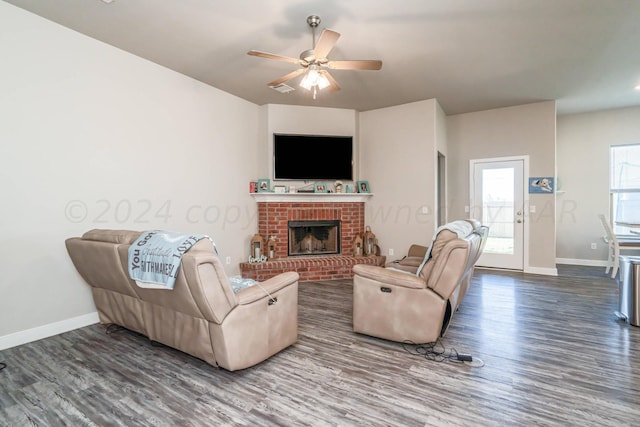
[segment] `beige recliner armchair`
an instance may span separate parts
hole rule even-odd
[[[458,308],[466,293],[473,273],[473,267],[482,252],[488,231],[488,227],[484,227],[476,220],[464,220],[450,223],[441,228],[433,240],[428,254],[428,247],[413,245],[410,249],[408,256],[399,262],[382,267],[367,265],[354,265],[353,327],[355,332],[399,342],[410,341],[417,343],[427,343],[436,341],[439,336],[444,336],[449,325],[453,314]]]
[[[154,340],[231,371],[253,366],[296,342],[298,335],[298,273],[287,272],[235,293],[226,275],[222,264],[209,240],[204,239],[195,244],[183,257],[173,290],[140,288],[128,275],[128,249],[141,233],[136,231],[108,230],[92,230],[79,237],[67,239],[66,246],[72,261],[81,276],[91,287],[94,301],[102,324],[116,324],[144,335]]]

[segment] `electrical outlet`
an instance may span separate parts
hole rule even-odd
[[[228,265],[231,264],[231,257],[229,256],[227,256],[225,262],[226,260],[226,264]]]
[[[470,211],[470,207],[469,206],[465,206],[464,208],[464,212],[467,213],[471,212]]]
[[[591,243],[591,248],[592,250],[596,250],[597,248],[597,244],[595,243]]]
[[[395,255],[394,254],[394,249],[390,248],[388,251],[388,255],[391,256]]]

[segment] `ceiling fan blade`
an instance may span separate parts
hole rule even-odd
[[[345,60],[341,61],[329,61],[327,64],[328,67],[332,69],[345,70],[380,70],[382,66],[382,61],[378,60]]]
[[[328,29],[324,29],[321,34],[319,39],[314,48],[314,55],[316,59],[321,59],[326,58],[329,53],[332,49],[340,36],[340,33]]]
[[[321,73],[327,78],[330,84],[328,87],[328,91],[334,92],[338,91],[341,89],[339,85],[336,80],[332,77],[330,73],[326,71],[322,71]]]
[[[247,55],[254,56],[276,60],[293,63],[298,64],[301,62],[300,60],[295,58],[289,57],[263,52],[252,50],[246,53],[249,54]]]
[[[277,86],[304,73],[307,69],[298,69],[280,78],[269,83],[268,84],[269,87]]]

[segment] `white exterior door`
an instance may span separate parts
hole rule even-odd
[[[512,159],[506,160],[489,159],[485,160],[471,160],[470,176],[471,180],[470,187],[471,199],[470,216],[481,221],[485,225],[489,227],[489,235],[483,252],[476,265],[490,267],[519,270],[523,270],[524,258],[524,159]]]

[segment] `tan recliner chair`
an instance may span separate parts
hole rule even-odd
[[[476,220],[464,220],[470,225],[468,234],[461,237],[455,232],[445,229],[441,230],[435,237],[432,243],[430,256],[425,263],[426,247],[413,244],[407,257],[397,263],[389,264],[385,267],[366,265],[354,265],[353,327],[355,332],[399,342],[410,341],[417,343],[427,343],[436,341],[439,336],[444,336],[449,325],[453,314],[458,308],[466,293],[473,273],[473,267],[482,252],[488,231],[488,227],[484,227]]]
[[[222,265],[209,240],[203,238],[184,254],[173,290],[149,289],[140,288],[128,276],[128,249],[141,233],[136,231],[104,230],[92,230],[82,236],[66,240],[66,247],[73,263],[82,277],[91,287],[94,300],[102,324],[116,324],[144,335],[154,340],[231,371],[253,366],[296,342],[298,334],[298,274],[294,272],[283,273],[259,284],[234,293]]]

